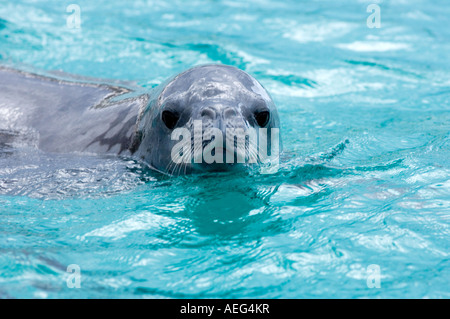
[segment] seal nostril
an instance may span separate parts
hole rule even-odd
[[[235,109],[233,108],[229,108],[224,111],[224,116],[225,118],[229,118],[235,116],[237,115],[235,114],[237,114]]]
[[[209,108],[206,108],[202,110],[200,114],[202,118],[203,117],[206,117],[212,119],[214,119],[216,114],[215,111]]]

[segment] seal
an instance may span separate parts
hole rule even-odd
[[[200,171],[219,171],[247,167],[251,164],[260,162],[262,157],[257,155],[259,139],[249,139],[260,131],[269,132],[267,144],[271,147],[275,142],[279,150],[281,147],[278,133],[276,141],[271,131],[279,128],[280,121],[275,105],[269,94],[257,80],[242,70],[227,65],[203,65],[194,67],[174,76],[147,92],[130,87],[93,81],[66,79],[55,76],[44,76],[1,67],[0,74],[0,143],[3,137],[26,135],[28,143],[46,152],[70,153],[75,152],[102,154],[114,154],[134,157],[144,162],[154,169],[167,174],[185,174]],[[244,143],[238,141],[243,136]]]

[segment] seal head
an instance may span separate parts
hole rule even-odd
[[[245,72],[234,67],[222,65],[204,65],[192,68],[170,79],[156,88],[148,105],[141,113],[136,134],[135,155],[155,169],[165,173],[176,175],[200,171],[219,171],[244,168],[259,163],[262,158],[259,153],[260,131],[269,132],[267,147],[271,147],[273,143],[278,143],[278,149],[281,150],[279,138],[275,141],[270,135],[273,129],[279,129],[279,117],[275,106],[269,94],[256,79]]]

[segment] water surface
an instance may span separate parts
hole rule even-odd
[[[86,155],[47,154],[21,145],[3,145],[0,154],[0,298],[368,298],[449,298],[450,128],[450,7],[446,1],[377,1],[381,9],[381,28],[367,28],[368,1],[148,1],[76,1],[81,10],[81,29],[71,29],[67,22],[69,1],[0,1],[0,64],[47,73],[57,70],[83,76],[131,82],[148,89],[170,76],[199,63],[220,63],[236,66],[254,75],[270,92],[280,111],[285,160],[276,174],[213,174],[172,178],[154,173],[133,159]],[[73,263],[81,268],[81,288],[69,289],[67,267]],[[379,266],[381,288],[368,288],[369,265]]]

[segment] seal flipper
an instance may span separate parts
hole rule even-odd
[[[28,73],[0,66],[0,130],[21,131],[27,131],[31,129],[38,133],[38,147],[44,151],[69,153],[74,152],[111,153],[125,153],[131,145],[139,112],[149,99],[147,94],[137,95],[131,98],[121,99],[119,98],[131,92],[128,88],[113,85],[65,80]]]

